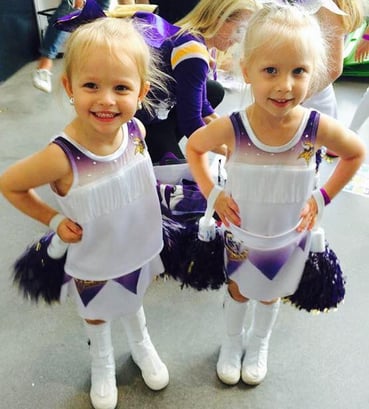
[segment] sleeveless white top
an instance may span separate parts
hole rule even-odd
[[[64,215],[81,225],[83,232],[82,240],[78,243],[70,245],[67,254],[65,270],[70,276],[83,280],[106,280],[119,277],[134,271],[146,264],[160,253],[163,245],[161,215],[156,189],[156,182],[150,157],[135,121],[131,121],[123,126],[123,141],[117,151],[107,156],[97,156],[75,142],[65,134],[54,139],[54,143],[58,144],[65,152],[69,159],[73,170],[73,184],[67,195],[63,196],[54,193]]]
[[[231,225],[229,234],[225,236],[228,256],[228,273],[231,279],[237,282],[241,293],[246,297],[266,301],[293,293],[297,288],[309,250],[310,236],[308,232],[296,232],[302,209],[311,195],[315,181],[315,155],[314,144],[319,115],[316,111],[306,110],[306,114],[293,138],[285,145],[276,147],[263,144],[254,133],[244,112],[232,114],[231,118],[236,136],[236,148],[226,165],[227,173],[226,191],[234,198],[240,209],[241,227]]]

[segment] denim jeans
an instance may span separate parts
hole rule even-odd
[[[54,24],[57,19],[70,13],[75,11],[70,4],[71,0],[62,0],[52,16],[50,17],[46,31],[39,51],[40,51],[41,56],[46,57],[51,59],[55,59],[62,47],[69,34],[70,33],[59,30],[54,27]],[[104,10],[109,8],[110,0],[96,0],[97,2]]]

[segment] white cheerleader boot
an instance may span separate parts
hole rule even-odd
[[[220,350],[220,352],[216,368],[219,379],[224,383],[228,385],[234,385],[239,382],[241,375],[241,363],[243,354],[244,334],[244,321],[248,304],[248,302],[241,303],[233,299],[226,289],[224,304],[224,314],[226,334],[225,335]]]
[[[242,379],[244,383],[251,385],[257,385],[263,381],[267,372],[267,364],[269,340],[277,317],[280,305],[280,299],[276,302],[268,305],[258,302],[256,303],[254,311],[253,321],[246,337],[246,351],[242,366]]]
[[[133,360],[141,370],[142,376],[145,383],[151,390],[160,390],[166,387],[169,382],[169,375],[166,365],[161,360],[151,340],[147,329],[144,311],[142,306],[136,313],[131,315],[122,317],[122,321],[126,332]]]
[[[92,359],[91,366],[91,384],[90,397],[92,405],[95,409],[114,409],[117,405],[118,394],[116,385],[115,370],[115,365],[114,354],[111,339],[111,331],[109,322],[97,325],[88,324],[86,321],[85,326],[90,343],[90,354]]]

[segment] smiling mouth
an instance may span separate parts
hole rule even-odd
[[[283,105],[284,105],[292,101],[292,99],[276,99],[270,98],[271,101],[276,104]]]
[[[92,114],[96,117],[100,119],[112,119],[119,115],[119,113],[107,112],[92,112]]]

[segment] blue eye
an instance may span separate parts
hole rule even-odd
[[[97,85],[95,83],[89,82],[87,84],[86,82],[83,86],[83,87],[91,89],[97,89]]]
[[[300,75],[304,73],[305,71],[305,69],[301,67],[297,67],[299,68],[295,68],[293,71],[294,74],[296,75]]]
[[[128,88],[127,86],[123,85],[119,85],[115,87],[115,90],[119,92],[122,92],[127,90]]]
[[[265,72],[267,72],[269,74],[275,74],[277,73],[277,69],[273,67],[267,67],[266,69],[265,67]]]

